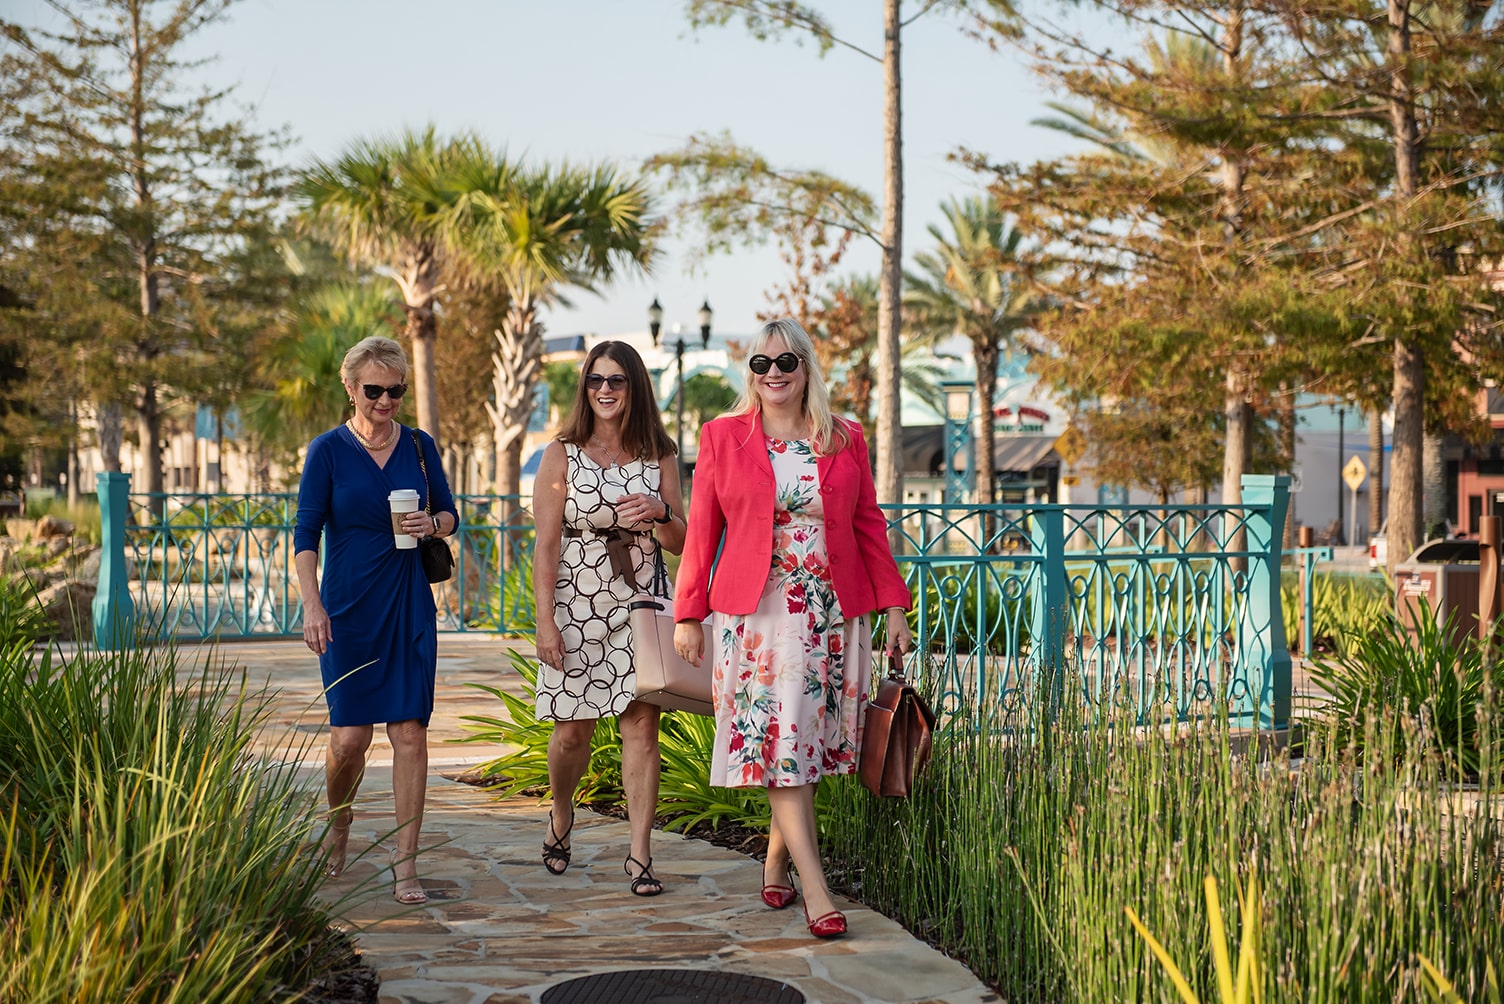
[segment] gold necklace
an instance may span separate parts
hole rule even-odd
[[[355,428],[352,421],[347,419],[346,426],[360,445],[372,452],[379,452],[391,446],[395,440],[398,432],[397,423],[391,421],[389,434],[384,442],[377,444],[361,435]]]
[[[617,462],[624,448],[624,445],[618,447],[606,461],[604,466],[611,467],[619,466]],[[589,443],[594,446],[604,455],[607,451],[606,446],[593,437]]]

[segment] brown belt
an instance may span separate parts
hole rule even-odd
[[[564,527],[561,534],[565,538],[577,538],[591,536],[604,541],[608,554],[608,558],[614,573],[623,579],[635,593],[641,591],[635,575],[635,563],[628,550],[635,537],[650,536],[645,532],[641,532],[618,527],[603,529],[583,530],[571,527]]]

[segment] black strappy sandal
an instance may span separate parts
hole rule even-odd
[[[649,873],[652,866],[652,857],[645,864],[629,854],[624,864],[624,871],[628,876],[632,876],[631,866],[636,865],[639,870],[637,875],[631,878],[630,889],[635,896],[650,897],[661,894],[664,890],[663,883]]]
[[[545,841],[542,848],[542,859],[546,869],[553,875],[563,875],[570,864],[572,853],[571,848],[564,845],[563,841],[570,836],[574,823],[573,814],[568,826],[563,834],[557,834],[554,827],[552,809],[550,809],[548,819],[550,840]]]

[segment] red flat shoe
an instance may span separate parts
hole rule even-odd
[[[813,937],[825,939],[837,937],[847,933],[847,919],[841,911],[831,911],[813,920],[809,919],[806,906],[805,913],[808,928]]]
[[[761,890],[761,898],[768,907],[777,910],[783,909],[791,905],[798,898],[797,890],[791,886],[776,884],[763,883]],[[764,878],[766,875],[766,861],[764,867]]]
[[[764,903],[769,907],[776,910],[783,909],[794,903],[798,895],[794,887],[772,884],[762,885],[761,896]]]

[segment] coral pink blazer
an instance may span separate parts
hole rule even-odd
[[[703,620],[713,610],[728,614],[754,613],[771,571],[776,487],[759,413],[718,417],[702,428],[689,508],[687,537],[677,577],[674,611],[677,621]],[[851,444],[837,454],[816,458],[824,515],[827,549],[834,588],[844,616],[851,618],[889,607],[911,608],[911,596],[889,548],[884,517],[878,508],[867,449],[859,424],[846,422]]]

